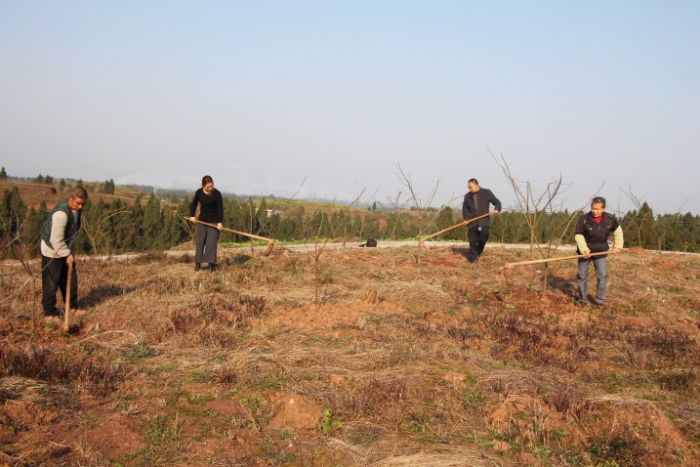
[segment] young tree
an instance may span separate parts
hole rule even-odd
[[[7,179],[8,177],[8,175],[4,166],[0,169],[0,179]]]
[[[0,207],[0,255],[10,254],[21,245],[21,233],[27,211],[25,206],[21,199],[18,188],[15,187],[11,190],[5,190],[3,195],[2,204]]]

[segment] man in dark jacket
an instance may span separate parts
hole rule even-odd
[[[46,316],[58,316],[56,293],[59,288],[65,302],[67,281],[71,280],[71,290],[70,303],[72,308],[77,308],[77,271],[73,267],[73,273],[68,279],[68,266],[75,264],[73,248],[81,223],[81,213],[88,197],[86,190],[79,186],[72,189],[70,198],[58,203],[49,214],[42,228],[40,245],[42,270],[43,311]]]
[[[468,181],[469,192],[465,195],[462,210],[463,218],[466,220],[489,213],[490,205],[494,206],[493,213],[498,214],[501,210],[501,203],[489,189],[481,188],[477,179],[473,178]],[[468,225],[468,238],[470,246],[470,250],[468,256],[469,262],[476,262],[484,249],[489,237],[490,217],[483,218]]]
[[[598,305],[604,305],[606,298],[607,270],[607,255],[593,256],[590,254],[609,251],[608,238],[613,233],[614,239],[612,254],[617,254],[624,246],[623,231],[616,218],[612,214],[605,212],[606,200],[601,197],[594,197],[591,203],[591,210],[579,219],[575,232],[575,239],[577,246],[578,254],[585,256],[579,259],[577,276],[578,290],[577,304],[582,305],[586,303],[587,297],[588,272],[591,262],[593,262],[597,278],[597,293],[594,302]]]

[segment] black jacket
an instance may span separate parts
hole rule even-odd
[[[493,205],[495,210],[501,211],[501,203],[489,189],[482,188],[476,193],[468,192],[464,197],[462,212],[463,218],[466,220],[488,213],[490,205],[491,203]],[[468,225],[470,228],[475,226],[488,227],[490,224],[490,216]]]
[[[190,207],[190,216],[194,216],[198,203],[200,206],[199,220],[210,223],[219,223],[223,222],[223,199],[221,193],[216,189],[209,195],[205,194],[201,188],[196,191],[196,193]]]
[[[607,241],[610,235],[618,228],[619,224],[614,215],[604,212],[600,224],[596,223],[591,212],[589,212],[580,218],[576,226],[575,235],[583,235],[587,245],[591,252],[600,252],[607,251],[609,248]],[[580,250],[578,253],[581,254]]]

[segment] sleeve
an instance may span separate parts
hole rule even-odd
[[[579,218],[576,226],[574,238],[579,252],[582,253],[586,252],[589,249],[584,236],[585,229],[584,228],[583,216]]]
[[[617,228],[615,229],[613,233],[614,237],[613,249],[620,249],[624,248],[624,236],[623,232],[622,227],[618,224]]]
[[[578,250],[580,253],[584,253],[589,250],[589,249],[585,240],[584,236],[581,234],[576,234],[574,237]]]
[[[71,251],[67,243],[65,236],[65,231],[68,219],[66,214],[61,211],[57,211],[52,216],[52,226],[50,236],[50,242],[57,257],[66,257],[70,255]]]
[[[499,211],[499,213],[502,209],[502,206],[500,201],[490,190],[490,200],[491,204],[493,204],[495,210]]]
[[[468,200],[468,195],[467,193],[464,197],[463,203],[462,210],[463,219],[467,220],[471,217],[469,208],[467,200]]]
[[[218,222],[223,222],[223,217],[224,213],[223,206],[223,197],[220,192],[217,192],[217,201],[216,210]]]
[[[199,196],[200,190],[196,190],[194,197],[190,206],[190,217],[194,217],[195,215],[197,205],[199,201]]]

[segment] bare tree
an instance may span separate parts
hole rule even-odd
[[[399,179],[403,186],[408,190],[409,196],[409,200],[416,212],[418,223],[418,237],[419,239],[423,237],[425,226],[425,212],[432,204],[439,186],[439,180],[437,180],[433,189],[424,200],[420,198],[415,187],[415,185],[409,174],[404,171],[400,164],[396,164]],[[419,242],[414,257],[417,264],[420,262],[420,258],[422,242]]]
[[[519,180],[512,172],[510,166],[502,154],[497,158],[489,148],[488,150],[491,156],[502,171],[512,188],[517,208],[523,214],[528,230],[530,256],[534,259],[536,254],[543,258],[549,258],[554,252],[551,241],[544,249],[541,228],[542,220],[553,213],[556,200],[562,193],[565,188],[562,175],[560,174],[538,191],[529,180]],[[546,291],[548,270],[545,265],[542,286],[542,292]],[[573,214],[567,223],[566,228],[573,222]],[[565,229],[560,238],[563,238]],[[531,281],[535,278],[533,274]]]

